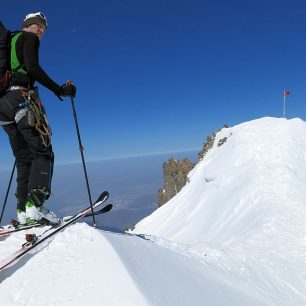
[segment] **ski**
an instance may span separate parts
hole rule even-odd
[[[95,217],[97,215],[104,214],[110,211],[111,209],[112,211],[113,205],[111,204],[109,204],[105,206],[99,210],[95,211],[94,212]],[[92,212],[90,212],[88,213],[83,217],[90,217],[92,216]]]
[[[13,226],[11,225],[3,227],[0,227],[0,238],[6,236],[10,235],[17,232],[26,230],[38,227],[49,226],[51,225],[47,223],[37,223],[39,222],[35,223],[19,226]],[[109,212],[112,209],[113,205],[109,204],[99,210],[95,211],[94,212],[94,216],[102,214]],[[59,224],[62,224],[70,220],[71,217],[63,217],[59,219],[61,219],[61,223]],[[83,216],[83,218],[92,216],[92,212],[90,212]]]
[[[15,227],[13,226],[4,227],[0,228],[0,238],[4,236],[10,235],[10,234],[25,230],[37,227],[41,227],[49,224],[37,223],[31,223],[33,224],[29,224]]]
[[[90,206],[83,210],[66,220],[62,224],[58,224],[54,226],[38,237],[34,235],[35,239],[26,242],[20,249],[4,260],[0,262],[0,271],[2,271],[15,263],[26,254],[37,246],[39,245],[63,230],[67,227],[75,222],[79,219],[85,217],[91,213],[91,206]],[[93,208],[96,208],[103,204],[108,198],[109,194],[107,191],[103,191],[97,200],[93,205]],[[111,210],[112,206],[111,203],[103,208],[102,211],[107,212]],[[26,237],[31,237],[28,233]]]

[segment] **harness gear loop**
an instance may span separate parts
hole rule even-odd
[[[51,144],[51,137],[52,133],[51,128],[49,125],[45,111],[37,92],[37,90],[21,90],[22,95],[24,98],[28,103],[28,108],[30,112],[34,115],[35,121],[34,126],[37,131],[39,134],[43,144],[45,147],[49,147]]]

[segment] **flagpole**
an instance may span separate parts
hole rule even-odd
[[[285,91],[284,89],[283,96],[283,118],[285,118],[285,117],[286,107],[285,109],[286,105],[285,102],[286,104],[286,96]]]

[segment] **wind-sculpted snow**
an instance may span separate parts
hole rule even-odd
[[[241,281],[247,286],[251,285],[246,291],[259,293],[268,305],[306,305],[306,255],[306,123],[299,119],[292,120],[269,118],[263,118],[220,131],[217,135],[214,147],[189,175],[189,182],[178,195],[151,215],[137,224],[134,232],[161,237],[167,241],[188,246],[188,254],[194,257],[200,257],[201,261],[210,266],[214,266],[230,284]],[[222,146],[218,147],[217,142],[226,136],[227,140]],[[204,250],[199,254],[198,249]]]
[[[107,240],[96,230],[83,223],[71,226],[54,238],[52,242],[44,244],[40,251],[29,256],[9,269],[0,273],[0,305],[25,305],[32,306],[51,305],[72,306],[91,305],[95,306],[102,305],[147,305],[147,303],[127,272],[118,255]],[[15,250],[22,242],[22,233],[0,242],[0,246],[7,245],[15,245]],[[43,229],[34,229],[33,232],[39,233]],[[1,249],[1,254],[5,252]]]
[[[135,233],[147,233],[180,242],[193,244],[203,242],[209,242],[221,244],[250,243],[254,240],[277,237],[293,231],[305,231],[302,222],[306,217],[306,123],[298,119],[291,120],[267,118],[263,118],[233,127],[222,129],[217,135],[214,146],[189,175],[189,182],[178,195],[151,215],[137,224]],[[218,140],[227,137],[227,141],[221,146],[217,146]]]
[[[112,233],[92,228],[83,223],[73,225],[44,245],[34,254],[29,255],[14,266],[0,273],[0,305],[15,306],[61,305],[152,306],[246,306],[306,306],[306,123],[298,119],[289,120],[270,118],[264,118],[221,130],[217,135],[214,146],[189,175],[189,183],[170,201],[136,225],[132,233]],[[18,233],[0,242],[0,260],[18,248],[24,240],[24,234]],[[220,139],[224,142],[222,146],[217,146]],[[39,233],[42,229],[37,228],[32,231]]]

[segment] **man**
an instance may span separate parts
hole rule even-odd
[[[24,19],[22,25],[22,31],[13,36],[11,44],[11,63],[12,75],[10,81],[10,87],[0,99],[0,121],[5,121],[9,123],[2,126],[8,135],[12,150],[16,159],[17,175],[17,188],[16,192],[17,204],[17,217],[20,224],[34,222],[42,219],[46,219],[52,222],[57,222],[58,220],[53,212],[49,211],[45,206],[45,201],[49,198],[51,191],[51,183],[54,159],[51,143],[45,140],[46,134],[48,135],[48,127],[43,131],[38,126],[37,121],[30,125],[28,116],[32,115],[32,121],[38,117],[45,121],[43,126],[47,125],[45,114],[43,108],[41,107],[38,95],[35,95],[34,86],[34,81],[38,82],[56,94],[62,101],[61,96],[75,96],[76,87],[72,85],[66,85],[60,86],[51,79],[40,66],[38,58],[40,42],[47,28],[47,19],[45,15],[39,12],[28,14]],[[31,108],[31,105],[34,111],[30,112]]]

